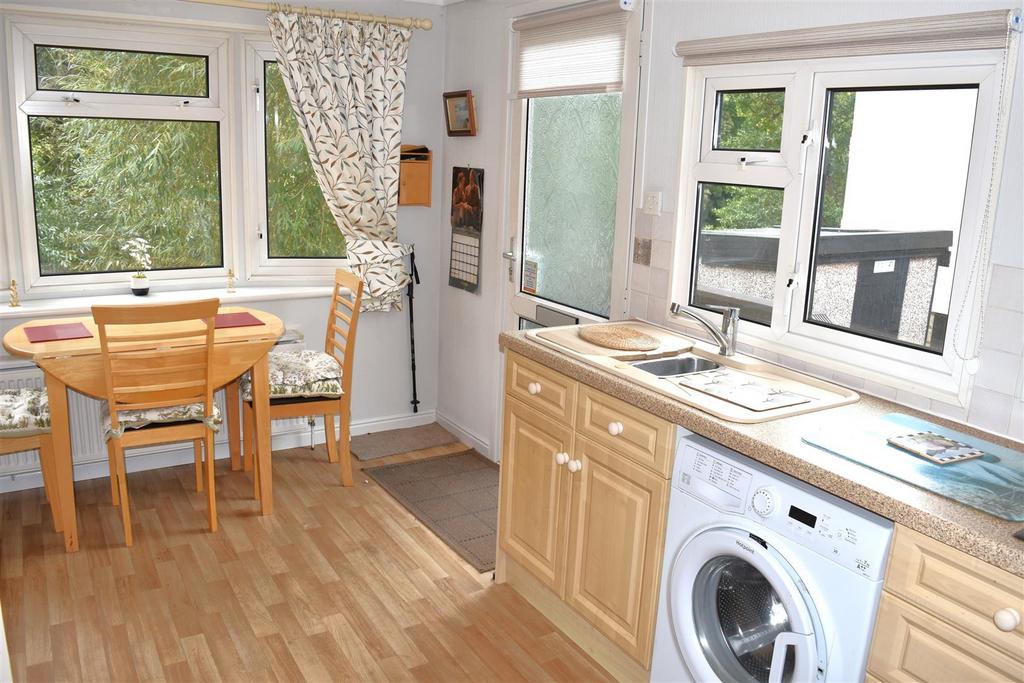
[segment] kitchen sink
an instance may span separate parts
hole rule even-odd
[[[720,364],[706,359],[693,356],[681,356],[672,358],[632,362],[632,366],[659,377],[675,377],[719,368]]]

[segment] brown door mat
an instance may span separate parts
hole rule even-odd
[[[421,426],[390,430],[353,437],[350,442],[351,452],[360,460],[365,461],[456,442],[457,438],[435,422]]]
[[[461,453],[363,469],[363,473],[371,477],[417,518],[479,572],[493,571],[495,565],[499,472],[498,466],[474,450],[468,450]]]

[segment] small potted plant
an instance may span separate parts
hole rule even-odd
[[[149,280],[146,272],[151,268],[152,264],[150,252],[150,246],[147,240],[137,236],[127,241],[122,248],[128,255],[135,272],[131,275],[131,292],[137,296],[146,296],[149,291]]]

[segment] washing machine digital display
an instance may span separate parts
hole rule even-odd
[[[791,518],[809,527],[814,528],[817,522],[817,516],[814,515],[794,506],[790,506],[788,515]]]

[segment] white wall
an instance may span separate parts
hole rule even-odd
[[[499,412],[500,368],[497,334],[500,328],[500,298],[505,268],[502,258],[506,176],[508,15],[507,3],[469,1],[447,7],[446,33],[450,38],[446,48],[445,91],[472,89],[475,98],[478,134],[474,137],[448,137],[444,143],[444,208],[440,267],[445,274],[449,265],[451,168],[468,165],[485,169],[485,184],[479,291],[473,294],[443,285],[440,300],[440,323],[441,337],[439,364],[438,420],[491,458],[497,458],[495,439]]]
[[[928,0],[831,2],[744,0],[650,0],[648,19],[649,33],[644,50],[641,134],[635,197],[643,189],[663,192],[663,214],[655,219],[636,212],[634,234],[653,239],[652,266],[631,265],[631,315],[655,320],[661,318],[668,307],[678,185],[683,90],[681,61],[672,54],[676,41],[868,21],[1014,7],[1013,3],[986,0],[946,2]],[[445,146],[446,172],[453,164],[479,160],[490,176],[485,212],[483,280],[480,294],[470,295],[446,288],[441,295],[441,374],[444,379],[439,391],[438,412],[486,443],[496,457],[501,359],[495,337],[500,326],[494,315],[501,303],[504,202],[496,207],[499,195],[494,180],[506,166],[504,119],[508,65],[507,44],[508,19],[523,3],[470,1],[448,7],[447,31],[450,36],[445,73],[445,89],[473,88],[482,122],[477,138],[449,139]],[[1022,225],[1022,87],[1020,63],[994,239],[993,277],[980,370],[970,405],[965,409],[876,386],[803,363],[802,368],[881,396],[1024,439],[1024,402],[1013,398],[1022,396],[1024,330],[1022,299],[1024,295],[1024,241]],[[447,245],[441,259],[447,265]]]
[[[387,313],[367,313],[361,316],[358,334],[352,408],[356,429],[376,429],[408,421],[413,424],[431,420],[437,403],[439,294],[442,285],[441,252],[441,217],[443,208],[442,163],[435,163],[432,207],[403,207],[399,209],[399,234],[401,241],[415,243],[422,284],[416,290],[415,306],[418,383],[421,419],[412,419],[408,322],[407,311]],[[444,135],[440,96],[442,89],[445,35],[444,9],[438,6],[395,0],[319,0],[312,5],[398,16],[416,16],[434,20],[432,31],[414,31],[409,56],[402,142],[427,145],[440,156]],[[118,13],[212,22],[227,22],[246,32],[266,30],[264,15],[260,12],[166,0],[33,0],[20,7],[51,8]],[[279,315],[287,326],[302,329],[311,348],[323,348],[328,298],[292,300],[251,304]],[[76,443],[76,460],[93,459],[93,447]],[[5,368],[18,367],[0,350],[0,382]],[[22,320],[0,319],[0,336]],[[233,131],[240,145],[243,128],[239,124]],[[7,255],[0,253],[0,261],[7,261]]]

